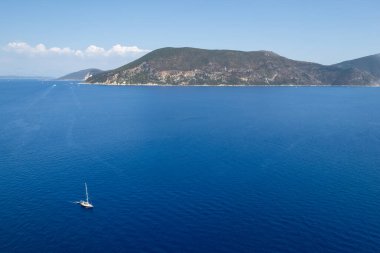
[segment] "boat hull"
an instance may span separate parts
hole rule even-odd
[[[82,207],[87,208],[93,208],[93,205],[88,202],[84,201],[80,201],[79,203]]]

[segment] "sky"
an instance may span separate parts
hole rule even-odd
[[[122,0],[64,0],[0,0],[0,75],[33,75],[57,77],[78,70],[88,68],[112,69],[125,64],[153,50],[164,47],[180,47],[184,46],[211,49],[228,49],[248,51],[269,50],[291,59],[330,64],[374,54],[380,53],[380,0],[234,0],[184,0],[180,1],[166,0],[142,0],[136,1]]]

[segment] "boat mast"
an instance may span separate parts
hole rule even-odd
[[[89,203],[88,197],[87,184],[85,183],[86,197],[86,202]]]

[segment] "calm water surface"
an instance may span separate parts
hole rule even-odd
[[[279,252],[380,252],[380,88],[326,87],[116,87],[80,85],[70,82],[23,80],[0,80],[0,252]],[[96,207],[92,210],[85,210],[71,202],[84,198],[84,182],[88,183],[91,200]]]

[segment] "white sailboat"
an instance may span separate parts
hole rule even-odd
[[[93,208],[93,206],[89,201],[87,186],[86,182],[85,185],[86,197],[86,201],[83,200],[79,201],[79,203],[82,207],[89,208]]]

